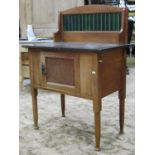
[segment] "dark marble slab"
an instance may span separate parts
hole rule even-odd
[[[86,51],[91,52],[89,51],[93,52],[92,51],[96,52],[100,52],[104,51],[108,49],[125,48],[129,47],[130,46],[134,46],[130,44],[117,44],[101,43],[89,43],[73,42],[49,42],[51,43],[47,43],[37,44],[31,43],[23,45],[23,47],[30,48],[37,48],[47,50],[54,51],[52,50],[57,51],[69,51],[67,50],[74,51]]]

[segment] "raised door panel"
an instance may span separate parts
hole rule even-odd
[[[75,95],[78,95],[80,90],[79,91],[80,78],[79,73],[80,75],[79,66],[79,54],[75,53],[71,53],[67,52],[63,53],[59,52],[55,53],[56,52],[50,52],[42,51],[40,55],[40,65],[42,69],[42,82],[43,80],[42,86],[47,88],[50,89],[54,89],[52,90],[68,93]]]

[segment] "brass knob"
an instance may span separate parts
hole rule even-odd
[[[96,71],[92,71],[92,74],[96,74]]]

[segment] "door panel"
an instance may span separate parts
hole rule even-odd
[[[74,86],[75,86],[75,82],[74,67],[74,61],[73,59],[59,58],[46,58],[46,62],[47,76],[47,82],[51,82],[63,84]]]

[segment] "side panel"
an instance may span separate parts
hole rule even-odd
[[[122,64],[123,60],[123,50],[119,49],[114,49],[116,50],[111,50],[108,52],[103,54],[99,54],[98,58],[99,66],[99,81],[101,88],[101,93],[103,97],[120,89],[121,83]]]

